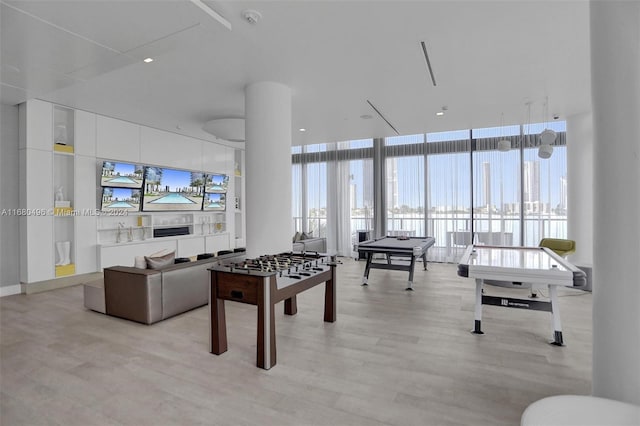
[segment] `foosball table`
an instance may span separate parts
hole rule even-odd
[[[257,306],[257,366],[267,370],[276,365],[275,304],[284,300],[284,314],[294,316],[297,312],[296,294],[325,282],[324,322],[336,322],[336,262],[334,257],[314,252],[291,252],[274,255],[266,255],[255,258],[233,258],[227,263],[217,265],[209,269],[210,273],[209,311],[210,317],[210,352],[219,355],[227,351],[227,341],[225,311],[225,300],[249,304]]]

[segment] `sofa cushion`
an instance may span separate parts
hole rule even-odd
[[[175,258],[175,251],[169,253],[162,256],[154,257],[149,257],[145,256],[147,263],[147,268],[155,270],[161,269],[169,265],[174,264]]]

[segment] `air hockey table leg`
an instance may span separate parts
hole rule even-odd
[[[483,280],[476,278],[475,307],[475,311],[474,315],[475,319],[474,324],[474,328],[472,331],[473,334],[485,334],[481,330],[482,308],[482,290]]]
[[[552,310],[553,338],[554,339],[550,344],[557,346],[564,346],[562,331],[562,327],[561,323],[557,292],[557,286],[553,285],[549,285],[549,294],[551,302]]]

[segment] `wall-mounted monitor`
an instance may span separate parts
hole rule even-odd
[[[121,211],[140,211],[141,189],[122,188],[102,187],[102,194],[101,211],[112,211],[116,210]]]
[[[206,193],[204,196],[203,209],[206,211],[224,211],[226,208],[226,194],[222,193]]]
[[[142,188],[144,173],[144,166],[136,164],[122,163],[110,161],[104,161],[102,166],[101,183],[102,186],[126,188],[134,188],[138,189]]]
[[[145,170],[144,188],[142,210],[145,211],[178,211],[201,210],[203,201],[204,189],[204,174],[200,172],[196,172],[158,167],[151,167],[147,166]]]
[[[205,192],[212,193],[218,192],[219,193],[226,193],[228,188],[229,176],[222,174],[205,174]]]

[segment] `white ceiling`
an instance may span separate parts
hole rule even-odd
[[[587,1],[233,1],[205,1],[232,24],[231,32],[188,0],[160,1],[67,1],[1,0],[1,103],[14,105],[33,97],[203,139],[216,140],[201,128],[208,120],[244,116],[244,85],[257,81],[277,81],[293,88],[293,144],[303,144],[396,135],[394,131],[368,106],[369,99],[401,134],[407,134],[499,125],[504,112],[504,124],[527,122],[525,101],[532,101],[532,121],[550,120],[543,113],[544,100],[549,99],[548,115],[557,114],[562,117],[591,110],[589,42],[589,6]],[[262,14],[262,20],[253,26],[243,20],[242,11],[253,8]],[[431,83],[420,42],[426,42],[437,85]],[[434,115],[445,104],[449,109],[442,119]],[[156,59],[148,65],[141,61],[148,55]],[[364,114],[374,115],[372,119],[361,119]]]

